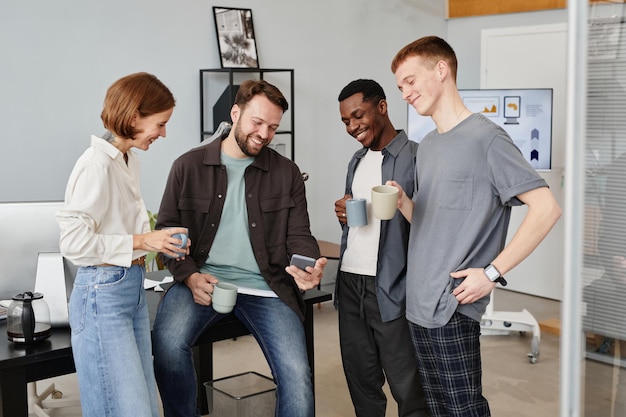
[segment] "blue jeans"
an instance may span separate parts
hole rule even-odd
[[[294,311],[278,298],[268,298],[239,294],[233,311],[237,318],[248,328],[259,344],[269,364],[277,389],[276,417],[314,417],[314,407],[311,374],[307,355],[304,326]],[[170,288],[160,303],[153,329],[153,337],[156,377],[164,409],[165,417],[199,417],[196,402],[196,377],[193,364],[191,347],[202,332],[225,316],[214,311],[212,307],[199,305],[194,302],[191,292],[186,285],[178,283]]]
[[[78,269],[69,303],[72,349],[77,372],[83,417],[113,417],[126,416],[159,417],[156,386],[152,361],[149,316],[143,287],[144,267],[134,265],[129,268],[114,266],[82,267]]]

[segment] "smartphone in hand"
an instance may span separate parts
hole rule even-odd
[[[295,254],[293,254],[291,258],[291,265],[297,266],[299,268],[305,271],[306,271],[306,267],[309,266],[314,267],[316,262],[316,260],[312,258],[301,255]]]

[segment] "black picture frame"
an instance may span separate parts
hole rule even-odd
[[[234,8],[214,6],[213,11],[219,51],[221,68],[259,68],[259,63],[253,24],[251,9]]]

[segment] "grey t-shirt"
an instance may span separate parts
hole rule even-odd
[[[421,141],[417,154],[416,173],[417,195],[413,213],[408,252],[407,289],[407,319],[428,329],[444,326],[456,310],[479,322],[489,301],[489,295],[468,305],[459,305],[451,291],[462,281],[449,276],[451,272],[472,267],[486,267],[504,247],[512,206],[523,204],[514,196],[541,187],[547,187],[546,183],[523,157],[506,132],[481,114],[473,114],[446,133],[431,132]]]

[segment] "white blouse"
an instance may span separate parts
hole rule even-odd
[[[70,176],[65,193],[65,207],[57,212],[56,217],[61,229],[60,246],[62,255],[78,266],[89,266],[103,264],[110,264],[129,267],[133,259],[146,255],[146,251],[133,249],[133,235],[150,232],[149,218],[140,191],[140,169],[138,157],[132,152],[128,152],[128,164],[124,160],[123,154],[114,146],[102,138],[91,135],[91,145],[78,159]]]

